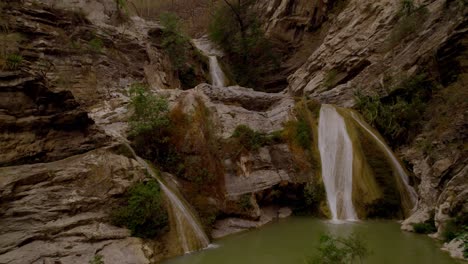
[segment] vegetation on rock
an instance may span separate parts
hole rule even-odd
[[[183,180],[185,190],[184,195],[198,211],[205,227],[209,229],[218,213],[217,208],[210,205],[205,194],[217,195],[218,186],[223,174],[223,166],[221,162],[219,150],[219,140],[214,133],[214,125],[211,121],[209,112],[201,99],[197,98],[197,103],[192,114],[185,114],[179,106],[174,107],[170,112],[167,100],[163,97],[154,95],[143,86],[138,85],[133,87],[131,101],[134,111],[130,119],[131,141],[136,152],[142,157],[151,161],[162,170],[173,174]]]
[[[165,130],[169,125],[170,121],[168,116],[169,112],[169,106],[167,101],[164,97],[153,95],[143,84],[133,84],[130,90],[131,99],[130,104],[133,108],[134,112],[130,119],[130,134],[134,136],[138,135],[143,136],[154,137],[159,141],[163,142],[167,139],[164,135]]]
[[[116,209],[113,213],[113,223],[119,226],[124,226],[131,230],[133,236],[145,238],[152,238],[166,231],[168,226],[168,215],[163,203],[162,192],[158,182],[153,179],[147,180],[149,181],[137,183],[129,189],[126,195],[126,204],[122,207]]]
[[[194,58],[202,62],[201,55],[191,47],[190,38],[186,36],[182,29],[182,22],[178,16],[172,13],[162,13],[160,16],[160,22],[163,27],[162,32],[162,41],[161,45],[168,56],[181,82],[182,88],[186,89],[195,87],[199,83],[197,79],[194,67],[196,67],[189,61]]]
[[[221,5],[214,15],[209,28],[209,35],[211,39],[222,47],[228,56],[228,60],[237,83],[243,86],[249,86],[257,89],[261,87],[263,78],[270,72],[278,67],[278,56],[269,40],[265,36],[257,19],[258,16],[253,9],[249,8],[253,1],[249,0],[234,1],[228,0],[224,0],[225,5]]]
[[[420,223],[414,223],[413,226],[414,232],[421,234],[428,234],[437,232],[437,229],[435,225],[434,218],[432,217],[430,218],[424,222]]]
[[[383,135],[387,139],[394,144],[407,142],[414,137],[414,133],[419,130],[420,124],[420,118],[426,107],[427,103],[431,97],[434,86],[426,75],[422,74],[412,77],[403,79],[394,86],[389,89],[390,93],[385,97],[381,98],[377,96],[367,96],[362,94],[359,90],[355,93],[356,103],[356,108],[363,115],[367,122],[376,127]]]
[[[317,139],[318,135],[316,133],[318,125],[318,118],[320,106],[316,101],[310,100],[303,98],[295,105],[294,112],[296,116],[296,120],[288,121],[284,126],[283,137],[288,144],[297,165],[297,170],[304,172],[319,171],[320,167],[319,156],[318,151],[314,144],[317,144]]]
[[[426,7],[422,6],[416,7],[412,0],[401,0],[401,7],[399,13],[397,14],[398,18],[398,21],[394,27],[393,31],[391,33],[387,44],[388,48],[392,48],[399,44],[399,43],[409,36],[414,35],[428,17],[428,11]]]
[[[269,145],[275,142],[277,143],[282,140],[278,133],[273,133],[270,135],[256,131],[255,131],[246,125],[238,125],[232,134],[232,138],[236,138],[242,147],[249,151],[255,151],[264,146]]]
[[[99,255],[95,255],[89,262],[89,264],[104,264],[103,257],[104,256]]]

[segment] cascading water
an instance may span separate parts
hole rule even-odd
[[[409,211],[413,210],[413,209],[417,203],[418,198],[415,190],[409,184],[409,177],[392,151],[388,146],[368,124],[363,121],[353,112],[351,112],[351,117],[356,121],[358,125],[362,128],[377,142],[378,146],[382,149],[393,168],[397,173],[399,175],[400,179],[404,186],[404,191],[400,190],[401,195],[403,198],[408,197],[408,199],[403,199],[403,206]]]
[[[222,87],[226,86],[227,84],[226,78],[219,64],[217,56],[209,56],[209,60],[210,74],[212,81],[212,85]]]
[[[212,43],[208,40],[207,36],[193,41],[196,47],[204,54],[209,58],[209,62],[210,76],[212,81],[212,85],[222,87],[228,86],[228,82],[226,76],[223,71],[218,60],[218,56],[222,56],[222,52],[214,47]]]
[[[162,181],[158,174],[154,172],[153,168],[144,160],[138,157],[135,157],[141,165],[145,167],[149,174],[158,181],[164,194],[169,201],[170,214],[176,222],[175,224],[182,249],[183,249],[184,253],[188,253],[202,248],[206,248],[209,244],[209,240],[201,227],[197,221],[196,218],[184,201]]]
[[[325,104],[321,106],[319,122],[318,143],[321,158],[322,168],[322,176],[326,191],[328,202],[332,216],[332,220],[357,220],[357,216],[352,202],[353,178],[353,145],[347,131],[345,122],[342,116],[336,110],[333,106]]]
[[[196,250],[208,247],[210,242],[203,230],[196,217],[191,210],[187,203],[183,198],[178,196],[175,191],[171,190],[163,181],[150,165],[143,159],[138,156],[131,146],[126,143],[123,143],[130,151],[135,159],[142,165],[153,178],[157,180],[164,194],[168,201],[168,205],[170,208],[170,215],[175,221],[175,226],[182,250],[187,254]]]

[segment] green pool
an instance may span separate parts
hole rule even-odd
[[[266,226],[259,229],[227,237],[213,242],[217,247],[168,260],[163,264],[286,264],[305,263],[305,258],[314,254],[320,235],[326,232],[343,235],[356,232],[362,235],[373,253],[365,263],[392,264],[432,264],[458,263],[445,252],[439,250],[440,245],[430,238],[424,235],[419,235],[400,231],[400,227],[398,223],[390,221],[372,221],[338,224],[333,224],[328,221],[315,219],[310,217],[293,217]]]

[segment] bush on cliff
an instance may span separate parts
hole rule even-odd
[[[152,179],[145,182],[138,183],[131,187],[126,194],[126,203],[123,207],[116,209],[113,213],[113,223],[119,226],[124,226],[131,230],[133,236],[145,238],[152,238],[166,231],[168,226],[168,217],[166,209],[164,207],[161,189],[159,184],[156,180]]]
[[[437,232],[437,229],[435,225],[434,219],[432,216],[431,218],[421,223],[415,223],[413,224],[413,228],[415,233],[424,234],[428,234]]]
[[[383,135],[387,139],[394,144],[408,142],[412,137],[409,131],[417,131],[420,124],[420,118],[426,107],[426,105],[432,95],[433,87],[433,83],[428,79],[426,75],[422,74],[412,77],[403,79],[388,90],[392,91],[386,97],[380,98],[377,96],[367,96],[358,91],[355,94],[357,110],[363,115],[367,122],[376,127]]]

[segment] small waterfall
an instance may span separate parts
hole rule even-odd
[[[169,200],[170,214],[176,222],[176,227],[181,246],[185,254],[202,248],[206,248],[209,244],[209,240],[192,212],[186,202],[167,186],[161,179],[157,173],[155,173],[153,168],[144,160],[138,157],[136,157],[139,163],[144,166],[150,175],[158,181],[167,199]]]
[[[212,85],[221,87],[225,87],[227,85],[227,81],[226,77],[219,64],[217,56],[209,56],[209,60],[210,74],[212,82]]]
[[[396,171],[400,178],[399,182],[403,183],[405,191],[400,190],[401,196],[403,199],[403,205],[407,211],[412,211],[416,204],[417,204],[418,198],[417,194],[413,187],[409,185],[409,177],[392,151],[388,146],[368,124],[363,121],[358,117],[356,113],[351,112],[351,116],[357,123],[361,127],[378,143],[378,146],[382,149],[390,163],[391,163],[394,170]]]
[[[228,81],[225,74],[222,69],[218,60],[218,56],[222,56],[224,54],[212,44],[206,36],[199,39],[193,40],[193,42],[198,49],[206,56],[209,58],[209,65],[211,81],[213,86],[224,87],[228,85]]]
[[[322,166],[322,176],[326,191],[328,203],[332,214],[332,220],[357,220],[357,216],[354,207],[352,199],[353,183],[353,145],[347,131],[344,119],[336,110],[334,106],[323,104],[320,110],[318,141],[318,145],[320,153]]]
[[[157,180],[164,194],[169,201],[170,215],[175,221],[175,225],[180,244],[184,253],[189,253],[199,249],[208,247],[210,242],[203,229],[197,220],[198,220],[184,199],[176,194],[176,192],[170,189],[163,181],[150,165],[143,159],[138,156],[130,145],[126,143],[122,144],[129,149],[134,157],[147,171],[153,178]]]

